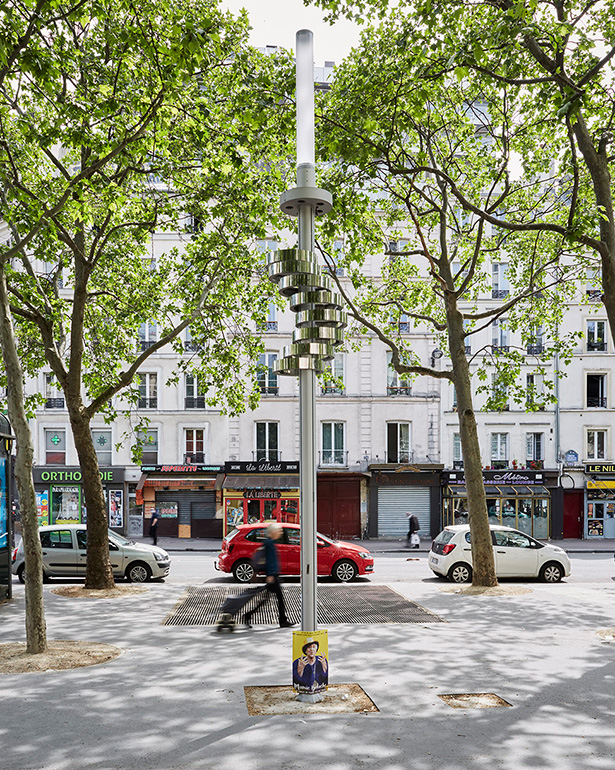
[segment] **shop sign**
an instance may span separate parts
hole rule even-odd
[[[177,518],[178,514],[178,502],[175,501],[171,502],[172,501],[163,502],[157,501],[156,509],[160,518]]]
[[[153,465],[141,466],[141,471],[145,473],[148,472],[155,472],[178,473],[184,474],[189,473],[219,473],[223,471],[223,467],[218,465],[191,465]]]
[[[49,482],[54,483],[82,483],[82,472],[80,468],[74,467],[61,469],[55,468],[51,469],[47,468],[36,467],[33,469],[34,483],[41,483]],[[99,470],[101,480],[105,483],[119,483],[124,481],[125,473],[125,468],[103,468]]]
[[[544,474],[540,472],[524,471],[514,471],[504,470],[500,471],[483,472],[483,482],[485,486],[494,485],[503,485],[507,486],[522,485],[541,485],[545,483],[544,478]],[[465,476],[462,472],[458,474],[450,474],[448,481],[449,485],[454,485],[458,484],[462,485],[466,484]]]
[[[260,460],[248,462],[229,462],[225,463],[224,470],[226,474],[249,473],[299,473],[299,462],[287,462],[277,461]]]
[[[585,473],[590,474],[597,474],[601,473],[608,474],[615,474],[615,464],[609,463],[597,463],[595,464],[587,464],[585,467]]]
[[[395,473],[383,473],[377,472],[373,474],[372,479],[375,484],[386,485],[421,486],[435,486],[437,482],[433,476],[428,476],[421,474]]]
[[[262,489],[245,489],[243,493],[243,497],[246,498],[258,499],[260,498],[277,499],[281,498],[282,494],[279,489]]]

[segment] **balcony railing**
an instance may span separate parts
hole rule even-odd
[[[62,397],[55,398],[47,398],[45,402],[45,409],[63,409],[65,406],[65,399]]]
[[[508,296],[509,294],[509,290],[507,289],[492,289],[492,298],[495,299],[502,299]]]
[[[467,355],[471,355],[471,345],[465,345],[465,354]]]
[[[405,464],[414,462],[414,452],[409,450],[402,450],[389,453],[387,452],[385,456],[386,460],[385,461],[392,464],[395,463]]]
[[[535,459],[536,460],[530,459],[526,459],[526,465],[527,469],[534,470],[540,470],[544,469],[544,460],[540,459],[541,460]]]
[[[185,397],[185,409],[205,409],[207,405],[206,406],[206,401],[205,396],[199,396],[195,397]]]
[[[273,449],[258,449],[252,452],[252,456],[253,460],[257,461],[261,460],[271,462],[277,462],[281,461],[282,455],[281,450]]]
[[[138,400],[138,409],[156,409],[158,405],[157,402],[157,397],[149,398],[140,397]]]
[[[607,408],[607,397],[603,397],[587,396],[587,408]]]
[[[324,385],[321,390],[321,395],[345,395],[345,390],[343,387],[339,387],[330,385]]]
[[[454,461],[453,462],[453,469],[463,469],[464,466],[463,461],[464,460],[456,460]]]
[[[509,345],[497,344],[492,344],[492,352],[495,353],[505,352],[509,352]]]
[[[192,452],[184,454],[184,465],[201,465],[206,463],[206,453],[202,452]]]
[[[189,340],[191,341],[184,341],[183,345],[185,352],[198,352],[202,350],[202,345],[196,342]]]
[[[494,469],[508,469],[509,465],[509,461],[507,460],[492,460],[491,463],[491,468]]]
[[[271,385],[265,386],[267,385],[260,385],[259,388],[260,393],[264,395],[278,395],[279,389],[278,385],[273,386]]]
[[[259,331],[264,332],[278,332],[278,321],[267,321],[259,324]]]
[[[607,352],[607,345],[606,340],[596,340],[594,341],[587,341],[587,350],[595,352]]]
[[[411,386],[396,386],[388,385],[387,388],[387,395],[404,395],[408,396],[411,395]]]
[[[319,453],[319,465],[324,466],[347,466],[348,450],[321,450]]]
[[[156,344],[156,340],[146,340],[140,339],[138,342],[138,349],[142,351],[144,351],[150,348],[155,344]]]
[[[526,349],[528,354],[534,355],[538,355],[544,353],[546,347],[541,343],[534,343],[532,344],[528,344]]]
[[[590,289],[586,290],[587,300],[594,302],[602,301],[603,293],[600,289]]]
[[[408,322],[399,322],[398,325],[399,333],[410,333],[410,323]]]

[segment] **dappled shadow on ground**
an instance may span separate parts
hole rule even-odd
[[[49,636],[110,642],[124,648],[125,654],[113,662],[92,668],[36,676],[5,676],[0,683],[3,717],[0,723],[3,763],[12,770],[123,770],[209,768],[220,770],[305,770],[320,767],[342,770],[377,766],[386,770],[492,770],[612,770],[615,743],[612,736],[615,645],[599,641],[596,629],[615,626],[612,608],[615,590],[536,585],[531,595],[498,597],[457,596],[438,592],[439,580],[433,590],[422,584],[416,601],[450,622],[430,625],[332,626],[329,630],[331,681],[360,683],[382,711],[378,715],[247,717],[242,686],[290,683],[291,632],[269,627],[222,636],[207,628],[164,627],[159,624],[182,593],[182,586],[160,586],[143,597],[127,597],[121,601],[75,601],[48,596]],[[439,693],[494,692],[512,704],[512,708],[454,711],[438,698]],[[10,607],[0,607],[0,643],[18,635],[23,619],[23,598]],[[413,586],[405,585],[403,593],[412,599]]]

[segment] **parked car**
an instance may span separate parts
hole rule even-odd
[[[366,548],[352,543],[334,540],[317,533],[317,563],[319,576],[332,575],[338,582],[349,582],[358,576],[373,573],[374,563],[372,555]],[[222,548],[214,564],[215,568],[220,571],[233,574],[236,581],[244,583],[253,580],[255,569],[252,560],[255,552],[266,538],[267,523],[261,522],[255,524],[241,525],[231,532],[223,539]],[[300,526],[283,522],[283,536],[277,543],[280,563],[281,575],[300,575]]]
[[[43,554],[43,578],[60,577],[85,577],[86,565],[87,530],[85,525],[76,525],[49,525],[40,527],[40,535]],[[133,542],[109,529],[109,549],[111,565],[114,577],[124,577],[131,582],[144,582],[153,578],[158,579],[166,577],[170,569],[170,559],[168,553],[159,547]],[[25,563],[23,539],[12,553],[12,573],[18,576],[20,582],[25,583]]]
[[[545,582],[554,583],[569,575],[571,570],[570,560],[567,554],[562,548],[541,542],[520,531],[504,526],[492,525],[490,527],[494,550],[495,564],[497,577],[534,578],[538,577]],[[446,527],[433,541],[428,559],[429,566],[438,577],[445,577],[453,582],[460,583],[472,581],[471,535],[469,525],[456,525]]]

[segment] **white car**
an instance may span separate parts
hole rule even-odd
[[[56,525],[40,526],[39,531],[43,554],[43,578],[58,577],[85,577],[86,565],[87,530],[85,524],[77,525]],[[137,543],[109,530],[109,555],[114,578],[124,577],[131,582],[143,582],[166,577],[170,569],[170,561],[169,554],[161,548],[143,543]],[[25,582],[25,563],[23,539],[13,551],[11,569],[21,582]]]
[[[556,546],[540,542],[520,531],[504,526],[490,525],[493,543],[496,573],[498,578],[537,578],[550,583],[558,582],[565,576],[569,576],[571,569],[569,557],[564,550]],[[445,528],[433,541],[428,559],[429,566],[438,577],[444,577],[455,583],[471,582],[472,578],[471,534],[469,525],[453,525]]]

